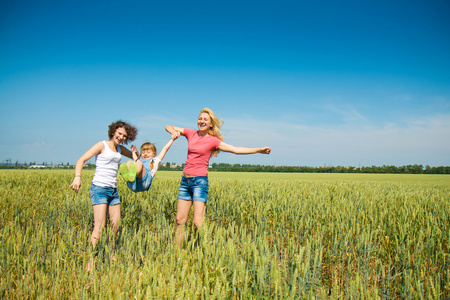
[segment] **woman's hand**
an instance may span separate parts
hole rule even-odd
[[[173,131],[175,132],[171,133],[171,139],[174,140],[175,140],[181,135],[180,132],[177,131]]]
[[[236,154],[253,154],[257,153],[268,154],[270,153],[271,149],[270,147],[254,148],[241,147],[237,147],[224,143],[226,142],[221,142],[219,145],[218,149],[221,151],[228,152]]]
[[[70,188],[74,190],[76,194],[77,192],[78,194],[79,189],[81,186],[81,177],[76,175],[71,185],[70,184]]]
[[[172,140],[174,140],[180,136],[180,135],[184,135],[184,128],[178,127],[176,127],[172,125],[167,125],[165,128],[166,131],[171,134]]]
[[[270,154],[271,150],[271,148],[269,147],[264,147],[260,148],[258,152],[264,154]]]

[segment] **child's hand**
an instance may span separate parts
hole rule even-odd
[[[138,160],[140,156],[135,145],[131,145],[130,149],[131,149],[132,154],[132,158],[135,162],[136,161]]]
[[[174,140],[175,140],[180,136],[180,132],[176,131],[174,131],[171,135],[171,139]]]

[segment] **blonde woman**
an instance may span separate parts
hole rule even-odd
[[[198,228],[202,225],[205,215],[208,191],[209,187],[208,182],[208,167],[210,158],[212,155],[216,156],[221,151],[237,154],[252,154],[256,153],[269,154],[272,148],[268,147],[256,148],[236,147],[225,143],[220,130],[222,124],[210,109],[205,108],[200,111],[197,122],[198,130],[176,127],[168,124],[164,129],[168,132],[175,138],[181,135],[187,138],[188,144],[188,153],[183,172],[178,195],[176,222],[176,233],[177,245],[181,246],[183,242],[184,232],[184,226],[188,218],[189,212],[193,205],[194,223],[195,227]]]

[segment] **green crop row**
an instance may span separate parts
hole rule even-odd
[[[192,220],[188,221],[185,243],[180,250],[174,244],[174,224],[180,172],[159,172],[149,192],[134,194],[119,177],[118,187],[122,203],[122,227],[116,241],[106,229],[95,252],[90,249],[90,237],[93,221],[89,192],[93,171],[84,171],[79,195],[68,188],[73,178],[73,171],[40,170],[0,170],[0,297],[4,299],[292,299],[306,298],[327,299],[422,299],[450,298],[449,244],[450,232],[450,177],[434,175],[309,174],[211,173],[207,212],[204,224],[197,233],[193,228]],[[85,268],[92,256],[96,263],[90,273]],[[116,260],[110,260],[113,246]]]

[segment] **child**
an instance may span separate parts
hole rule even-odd
[[[107,212],[109,214],[112,230],[116,236],[120,225],[120,199],[117,190],[117,182],[116,180],[119,163],[122,155],[132,159],[132,152],[120,144],[135,140],[138,130],[133,126],[122,121],[118,121],[111,124],[108,131],[109,140],[98,142],[79,158],[76,164],[75,171],[75,178],[70,186],[77,194],[81,186],[81,174],[84,163],[94,156],[96,157],[96,167],[90,191],[90,195],[94,218],[94,227],[91,236],[91,241],[94,251],[97,241],[99,240],[102,229],[105,225]]]
[[[132,145],[131,150],[133,154],[133,161],[129,161],[125,163],[120,164],[119,169],[119,173],[126,182],[129,189],[136,193],[141,192],[148,191],[152,183],[152,181],[162,160],[174,141],[177,137],[175,134],[170,141],[165,145],[158,156],[156,156],[157,153],[156,148],[153,144],[148,142],[141,145],[140,161],[136,146]]]

